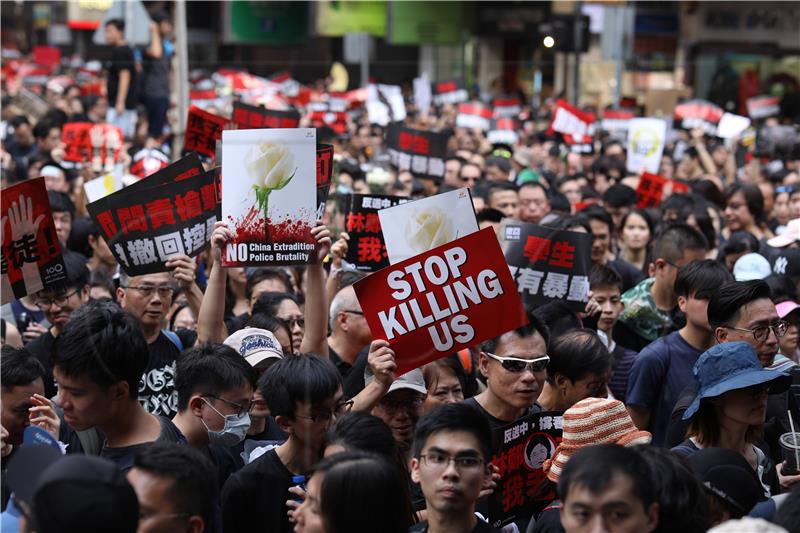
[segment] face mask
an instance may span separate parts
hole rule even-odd
[[[339,184],[338,186],[337,184],[337,192],[341,194],[352,194],[352,191],[353,192],[351,188],[343,184]]]
[[[219,445],[225,447],[231,447],[236,445],[243,441],[251,424],[249,413],[244,413],[241,415],[224,415],[212,406],[207,400],[203,399],[214,412],[223,417],[225,421],[222,430],[216,431],[209,429],[205,422],[201,420],[206,428],[209,436],[210,443]]]

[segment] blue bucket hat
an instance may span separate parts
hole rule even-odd
[[[774,381],[769,393],[778,393],[788,389],[791,379],[787,373],[764,369],[751,345],[745,342],[728,342],[713,346],[702,354],[694,365],[693,372],[697,387],[697,393],[695,399],[685,412],[682,418],[688,421],[697,411],[703,398],[716,397],[730,391]]]

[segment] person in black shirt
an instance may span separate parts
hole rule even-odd
[[[345,413],[353,403],[344,402],[340,376],[331,362],[313,354],[302,354],[283,359],[271,366],[259,384],[260,391],[276,421],[289,436],[287,441],[278,447],[267,452],[230,477],[223,488],[222,497],[223,525],[225,531],[267,531],[278,533],[291,531],[286,503],[291,497],[288,490],[294,484],[292,478],[297,475],[306,476],[321,456],[326,432],[338,416]]]
[[[51,351],[56,338],[71,318],[72,314],[89,301],[89,282],[90,274],[85,264],[84,258],[79,254],[65,250],[63,254],[67,279],[63,287],[53,288],[48,288],[37,293],[34,297],[34,302],[43,312],[47,320],[52,325],[50,329],[26,345],[27,350],[39,360],[47,371],[44,379],[44,395],[48,398],[53,398],[57,392],[52,373],[51,358]]]
[[[64,412],[64,421],[77,431],[98,427],[106,436],[101,455],[115,462],[122,471],[132,467],[133,455],[145,445],[155,441],[186,442],[170,420],[147,413],[137,399],[138,385],[148,363],[148,352],[145,337],[136,320],[111,301],[91,302],[77,311],[56,340],[53,352],[53,372],[59,386],[58,405]]]
[[[475,516],[475,507],[482,489],[490,487],[492,475],[490,464],[492,440],[491,430],[488,421],[475,409],[462,403],[440,405],[422,418],[415,432],[413,457],[411,461],[411,475],[413,480],[420,484],[426,500],[427,521],[412,527],[411,531],[436,533],[442,531],[470,533],[490,533],[496,530]]]
[[[221,486],[236,468],[236,463],[229,448],[238,444],[243,440],[250,425],[249,415],[256,378],[256,371],[247,360],[229,346],[209,343],[187,351],[178,362],[175,384],[178,395],[178,413],[172,421],[187,439],[189,445],[203,452],[217,467],[219,482]]]
[[[120,19],[110,19],[105,26],[105,35],[106,43],[112,47],[111,59],[106,64],[107,73],[107,94],[109,105],[107,121],[119,127],[126,138],[132,138],[136,121],[136,108],[138,97],[136,89],[137,85],[137,73],[133,51],[125,41],[125,23]]]
[[[330,321],[331,333],[327,340],[329,355],[344,379],[348,374],[360,353],[366,350],[372,339],[370,330],[352,286],[348,286],[341,289],[333,298],[330,308]]]

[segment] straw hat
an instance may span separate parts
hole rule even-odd
[[[597,444],[612,443],[624,446],[631,446],[639,444],[650,444],[652,436],[649,432],[637,429],[622,402],[603,398],[587,398],[575,404],[563,414],[563,437],[552,458],[546,461],[543,466],[544,471],[550,481],[557,482],[562,471],[570,456],[583,447]]]

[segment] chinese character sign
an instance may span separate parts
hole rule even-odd
[[[746,99],[746,105],[748,114],[753,120],[761,119],[780,114],[780,102],[778,97],[774,96],[757,96]]]
[[[284,111],[270,110],[262,107],[258,107],[238,102],[233,103],[233,123],[240,129],[277,128],[297,128],[299,125],[300,115],[296,110]]]
[[[491,125],[491,121],[493,114],[491,109],[479,103],[463,103],[458,106],[456,121],[456,126],[472,129],[477,128],[486,131],[490,129]]]
[[[491,525],[497,528],[539,512],[556,497],[554,485],[546,483],[547,479],[543,470],[545,460],[552,459],[556,449],[562,438],[563,412],[542,412],[526,416],[493,432],[493,452],[492,463],[499,469],[500,479],[494,492],[489,498],[489,516]]]
[[[118,127],[107,124],[97,124],[86,122],[65,123],[62,132],[62,139],[65,151],[64,160],[81,165],[88,164],[96,171],[104,170],[109,171],[113,168],[114,163],[118,161],[121,154],[123,139],[122,131]]]
[[[442,182],[444,175],[444,159],[447,153],[447,134],[438,133],[413,129],[391,123],[386,131],[386,143],[391,162],[400,170],[408,170],[418,177],[433,179],[437,182]]]
[[[595,121],[595,114],[584,112],[562,100],[557,100],[554,112],[548,131],[549,136],[555,131],[561,133],[568,144],[583,144],[591,142],[591,138],[592,132],[591,127]]]
[[[220,204],[219,193],[219,170],[216,169],[181,180],[160,184],[147,180],[148,186],[133,190],[129,187],[89,205],[90,213],[104,235],[113,234],[106,242],[123,270],[130,276],[167,271],[166,262],[173,255],[183,254],[193,257],[202,251],[210,241],[215,222],[219,219]]]
[[[716,131],[716,126],[724,114],[724,110],[711,102],[703,100],[691,100],[677,105],[674,110],[674,119],[678,126],[684,129],[690,130],[696,127],[701,127],[710,135],[714,135]]]
[[[439,106],[446,104],[456,104],[468,101],[469,95],[462,80],[448,80],[432,84],[433,101],[434,105]]]
[[[43,178],[38,178],[17,184],[2,191],[0,211],[0,233],[2,252],[2,304],[62,283],[67,279],[60,245],[56,234],[50,206]]]
[[[687,194],[690,190],[689,186],[685,183],[673,179],[669,179],[659,175],[644,172],[640,178],[636,191],[637,199],[637,207],[643,209],[658,207],[665,198],[671,194]]]
[[[395,352],[398,375],[455,352],[526,324],[524,311],[492,228],[486,228],[374,273],[355,284],[354,288],[374,339],[387,339]]]
[[[221,134],[223,130],[228,123],[227,119],[205,111],[195,106],[191,106],[188,113],[187,123],[184,142],[184,151],[187,152],[193,151],[208,157],[213,158],[216,152],[216,142],[221,139]]]
[[[373,272],[390,265],[389,261],[378,212],[383,209],[397,205],[408,201],[408,199],[394,196],[353,194],[346,197],[345,204],[345,230],[350,237],[346,261],[354,265],[359,270]]]
[[[657,173],[662,157],[666,136],[666,121],[655,118],[635,118],[630,120],[629,124],[627,144],[627,171],[638,173],[644,170],[653,173]]]
[[[318,208],[316,189],[317,179],[316,130],[309,128],[223,131],[222,154],[222,215],[235,235],[223,251],[223,266],[251,266],[307,264],[315,247],[311,229],[315,223]]]
[[[316,217],[318,220],[323,218],[326,204],[330,189],[332,175],[334,150],[333,145],[325,144],[319,144],[316,150],[316,176],[317,198],[317,208]]]
[[[383,210],[378,213],[381,223],[390,264],[394,264],[479,230],[469,188],[462,188],[414,201]]]
[[[499,232],[507,263],[518,290],[526,306],[530,308],[555,300],[563,301],[576,311],[583,311],[588,300],[589,283],[588,278],[591,265],[591,235],[513,221],[504,221],[501,225]]]

